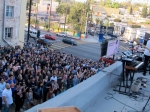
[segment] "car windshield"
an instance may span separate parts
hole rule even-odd
[[[72,38],[71,41],[74,41]]]
[[[44,42],[46,43],[50,43],[47,39],[43,39]]]
[[[49,34],[49,36],[54,36],[54,34]]]

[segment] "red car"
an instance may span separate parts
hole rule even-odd
[[[56,36],[53,34],[45,34],[45,38],[48,39],[52,40],[56,40]]]

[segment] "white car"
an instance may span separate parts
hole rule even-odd
[[[127,40],[123,37],[119,37],[119,40],[121,41],[125,41]]]
[[[134,41],[135,42],[131,41],[128,41],[128,44],[129,46],[136,45],[138,44]]]
[[[59,32],[61,33],[58,33],[55,35],[63,37],[67,37],[67,33],[63,32]]]
[[[28,30],[28,28],[26,26],[24,30],[27,32]]]
[[[40,35],[40,37],[39,35],[40,39],[44,39],[45,37],[45,35]]]

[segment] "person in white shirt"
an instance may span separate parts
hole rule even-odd
[[[150,37],[149,40],[147,42],[146,47],[147,47],[144,52],[144,58],[145,56],[143,69],[144,70],[143,73],[144,77],[146,74],[146,69],[150,60],[150,50],[147,49],[148,47],[150,49]]]
[[[8,83],[6,83],[6,88],[3,90],[2,95],[2,102],[4,109],[3,107],[3,112],[9,112],[10,106],[13,102],[12,93],[12,89],[11,91],[10,84]]]
[[[2,108],[2,93],[5,88],[6,83],[4,81],[1,77],[0,79],[0,111]]]
[[[57,77],[58,76],[54,75],[50,78],[50,82],[51,81],[53,80],[57,82]]]

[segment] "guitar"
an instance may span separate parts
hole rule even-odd
[[[150,51],[150,48],[149,48],[135,39],[132,40],[134,41],[138,44],[142,45],[142,46]]]

